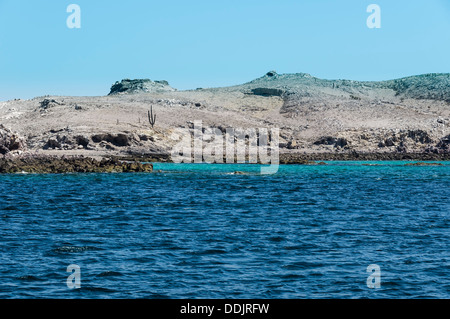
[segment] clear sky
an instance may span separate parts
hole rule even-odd
[[[306,72],[318,77],[330,79],[383,80],[431,72],[444,73],[450,72],[450,0],[228,0],[224,1],[210,0],[108,0],[0,0],[0,101],[16,98],[29,98],[45,95],[106,95],[114,81],[126,78],[149,78],[153,80],[166,80],[177,89],[190,89],[240,84],[261,76],[271,69],[280,73]],[[69,29],[65,23],[69,14],[65,10],[72,3],[81,6],[81,29]],[[365,10],[372,3],[381,6],[381,29],[369,29],[365,23],[369,15]]]

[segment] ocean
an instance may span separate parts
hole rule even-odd
[[[155,173],[69,174],[54,175],[24,174],[0,175],[0,298],[118,298],[122,299],[149,298],[236,298],[279,299],[356,298],[450,298],[449,254],[450,234],[450,162],[442,162],[443,166],[404,166],[405,162],[328,162],[328,165],[281,165],[276,175],[261,175],[257,164],[154,164]]]

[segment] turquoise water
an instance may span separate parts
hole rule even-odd
[[[237,164],[155,164],[154,168],[162,173],[38,175],[34,174],[0,175],[0,298],[336,298],[450,298],[449,262],[450,162],[442,162],[444,166],[406,167],[404,162],[329,162],[327,166],[301,165],[281,165],[276,175],[259,175],[259,165]],[[66,284],[69,264],[79,265],[81,272],[81,289],[69,289]],[[367,267],[373,263],[380,267],[380,288],[370,289],[367,285]],[[237,170],[248,174],[233,174]],[[380,164],[374,167],[361,164]]]

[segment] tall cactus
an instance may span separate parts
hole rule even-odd
[[[150,111],[148,111],[148,116],[149,122],[153,130],[154,125],[156,121],[156,115],[157,114],[153,115],[152,105]]]

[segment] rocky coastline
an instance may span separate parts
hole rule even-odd
[[[149,79],[125,79],[112,85],[109,94],[102,96],[42,96],[27,100],[16,99],[0,103],[0,172],[109,172],[149,171],[151,162],[171,162],[171,151],[178,148],[192,147],[194,138],[200,125],[204,147],[212,146],[216,141],[207,134],[221,132],[225,139],[227,129],[244,129],[259,134],[278,129],[279,164],[316,164],[328,161],[450,161],[450,74],[426,74],[385,81],[371,81],[333,80],[321,79],[305,73],[285,74],[270,71],[261,77],[245,83],[227,87],[178,90],[164,80],[153,81]]]
[[[81,156],[72,157],[42,156],[18,156],[16,157],[6,157],[0,158],[0,174],[10,173],[33,173],[42,174],[81,173],[103,173],[142,172],[149,173],[153,171],[153,165],[149,163],[133,162],[123,161],[116,159],[109,159],[105,158],[101,160],[97,160],[93,158]]]
[[[280,164],[301,164],[307,161],[450,161],[450,153],[438,153],[440,154],[432,153],[366,153],[350,152],[348,153],[326,153],[302,154],[296,153],[284,154],[280,154]]]
[[[17,156],[6,156],[0,157],[0,174],[24,173],[47,174],[78,173],[127,173],[134,172],[149,173],[153,172],[153,163],[157,162],[172,163],[169,155],[164,154],[129,155],[106,157],[99,159],[83,156],[56,156],[24,154]],[[353,152],[349,153],[326,153],[302,154],[298,153],[280,154],[279,163],[283,165],[326,165],[326,162],[337,161],[411,161],[405,166],[422,166],[436,164],[431,162],[450,161],[450,153],[434,154],[436,153],[360,153]]]

